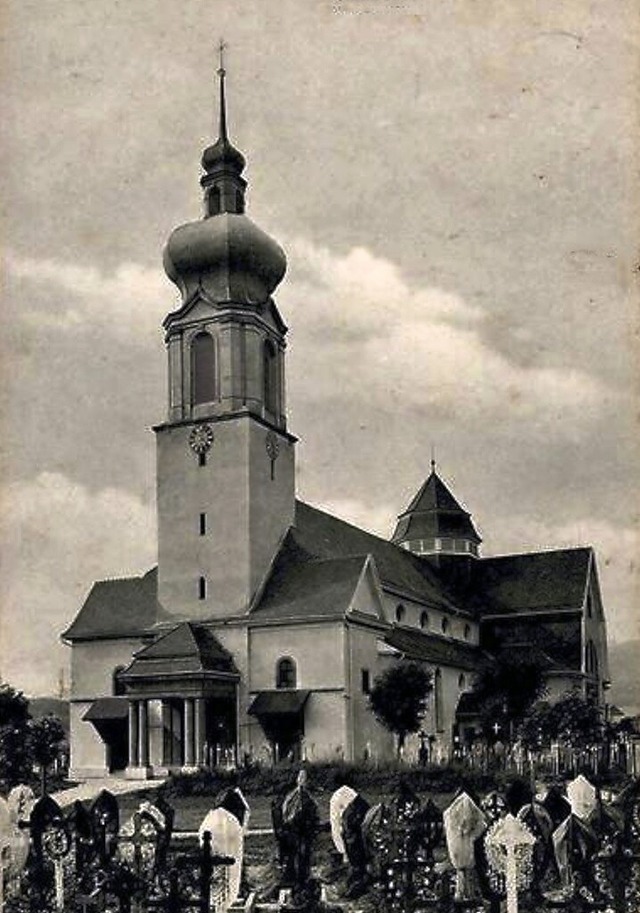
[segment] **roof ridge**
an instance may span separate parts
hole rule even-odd
[[[559,548],[543,548],[532,551],[504,553],[496,555],[484,556],[478,559],[480,563],[496,560],[509,559],[541,555],[558,554],[562,553],[583,551],[588,552],[593,552],[593,545],[580,545],[578,546],[571,546]]]

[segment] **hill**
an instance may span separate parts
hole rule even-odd
[[[607,696],[608,703],[615,704],[628,714],[632,715],[640,713],[640,638],[619,644],[609,644],[609,665],[612,684]]]
[[[69,701],[65,699],[61,699],[53,697],[33,697],[29,699],[29,709],[32,716],[35,720],[39,719],[47,715],[52,714],[59,718],[62,723],[66,733],[69,733]]]

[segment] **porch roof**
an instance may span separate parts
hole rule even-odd
[[[310,694],[309,690],[280,689],[276,690],[259,692],[253,700],[248,709],[249,714],[257,717],[299,713],[303,708]]]
[[[128,710],[129,702],[125,697],[115,696],[104,697],[94,700],[90,707],[83,716],[83,720],[93,722],[99,722],[124,719],[128,717]]]

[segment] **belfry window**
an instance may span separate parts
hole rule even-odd
[[[216,390],[216,370],[215,347],[214,340],[208,332],[201,332],[194,337],[191,348],[192,364],[192,404],[212,402],[215,398]]]
[[[397,623],[402,623],[406,615],[406,611],[404,605],[400,604],[396,607],[395,615]]]
[[[265,410],[275,414],[277,407],[277,369],[278,371],[276,349],[273,343],[269,339],[264,343],[263,352],[263,393]]]
[[[295,689],[297,682],[296,663],[289,657],[283,657],[278,661],[276,671],[276,689]]]
[[[208,199],[209,204],[208,209],[208,214],[212,216],[220,213],[221,209],[221,194],[219,186],[214,186],[211,190]]]
[[[198,582],[198,599],[202,600],[206,599],[206,580],[204,576],[200,576]]]

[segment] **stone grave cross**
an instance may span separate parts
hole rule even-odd
[[[526,825],[509,813],[491,826],[485,838],[488,863],[493,870],[505,876],[506,890],[506,913],[518,913],[518,892],[529,887],[533,877],[533,850],[536,839]]]

